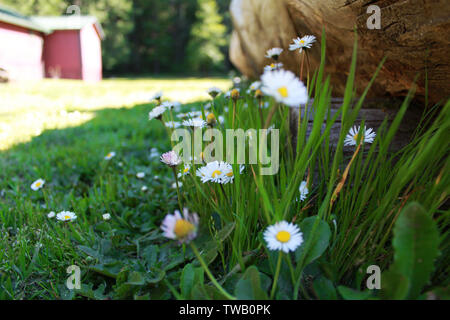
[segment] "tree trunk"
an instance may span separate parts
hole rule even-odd
[[[384,56],[388,58],[372,88],[369,97],[400,96],[405,95],[418,75],[417,96],[424,100],[426,89],[425,74],[427,75],[429,102],[435,103],[449,98],[450,66],[449,56],[450,48],[450,39],[448,35],[450,24],[450,2],[446,0],[407,0],[403,1],[385,0],[374,1],[360,0],[232,0],[230,7],[234,29],[230,49],[230,58],[236,67],[249,77],[259,77],[269,60],[264,58],[266,49],[277,46],[285,49],[280,58],[286,68],[299,74],[300,56],[298,52],[289,52],[289,45],[294,37],[312,34],[318,38],[318,42],[308,51],[312,71],[318,66],[320,59],[320,40],[323,27],[326,33],[326,70],[331,76],[335,97],[343,94],[351,59],[354,42],[354,27],[358,34],[358,53],[357,80],[359,93],[363,90],[372,76],[377,66]],[[369,29],[367,23],[374,20],[374,11],[368,11],[370,4],[380,7],[380,29]]]

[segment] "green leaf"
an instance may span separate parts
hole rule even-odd
[[[337,298],[336,290],[332,282],[328,279],[324,277],[319,277],[318,279],[314,280],[313,285],[314,290],[318,299],[323,300],[336,300]]]
[[[370,291],[360,291],[356,290],[343,286],[338,286],[338,291],[341,296],[346,300],[365,300],[369,298],[372,294]]]
[[[402,300],[406,298],[408,294],[410,284],[408,278],[392,269],[383,273],[381,279],[381,287],[380,294],[383,299],[390,300]]]
[[[409,281],[409,292],[407,298],[412,299],[417,298],[425,284],[429,281],[430,275],[434,268],[434,261],[438,254],[439,239],[439,235],[437,227],[431,216],[428,215],[419,203],[413,202],[406,206],[402,211],[394,227],[394,233],[393,246],[395,250],[393,267],[396,272],[405,276]]]
[[[267,294],[261,287],[261,282],[260,275],[258,269],[254,266],[250,266],[246,271],[239,281],[237,283],[235,289],[235,294],[238,299],[249,300],[267,300],[268,298]]]
[[[320,219],[316,216],[312,216],[305,219],[301,222],[300,226],[300,230],[303,234],[304,243],[296,250],[295,255],[297,263],[301,262],[303,267],[307,265],[313,261],[321,256],[328,246],[331,234],[331,231],[328,224],[322,220],[319,220],[314,235],[311,234],[314,225],[317,219]],[[309,241],[309,247],[305,253],[305,251]]]
[[[193,265],[194,264],[188,263],[183,269],[181,276],[180,283],[181,293],[183,297],[188,298],[195,283],[194,281],[195,279],[195,269]]]

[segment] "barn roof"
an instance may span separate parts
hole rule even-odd
[[[65,16],[34,16],[30,18],[43,27],[52,31],[61,30],[80,30],[87,25],[94,25],[99,35],[103,40],[104,34],[102,27],[95,16],[71,15],[67,15]]]
[[[0,21],[32,30],[38,31],[47,34],[51,32],[50,30],[40,24],[36,22],[31,18],[23,15],[5,6],[0,4]]]

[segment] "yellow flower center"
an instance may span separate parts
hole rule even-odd
[[[35,186],[36,184],[36,187],[40,187],[42,183],[40,182],[36,182]]]
[[[68,215],[65,215],[64,218],[66,220],[68,220],[72,218]]]
[[[112,155],[113,154],[109,153],[108,152],[107,157],[111,157]]]
[[[189,169],[191,168],[187,167],[182,171],[185,173],[189,172]]]
[[[305,42],[303,39],[301,41],[300,39],[300,43],[304,44]]]
[[[285,231],[279,231],[276,236],[276,239],[281,242],[284,243],[288,242],[290,240],[291,236],[289,232]]]
[[[178,219],[180,220],[177,220],[174,228],[174,232],[178,239],[179,238],[183,238],[190,234],[195,228],[193,224],[183,219]]]
[[[359,134],[360,133],[358,133],[353,136],[353,137],[355,141],[357,141]]]
[[[231,171],[227,173],[226,176],[231,177],[233,176],[233,172]]]
[[[285,87],[280,87],[278,90],[279,94],[284,98],[288,97],[288,91],[286,87],[284,86]]]
[[[214,178],[218,175],[221,175],[223,173],[221,171],[217,170],[216,170],[212,173],[212,177]]]
[[[216,119],[214,114],[212,113],[210,113],[207,117],[207,122],[210,123],[215,122]]]
[[[273,62],[270,66],[271,68],[275,68],[275,64]]]

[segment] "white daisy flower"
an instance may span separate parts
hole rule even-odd
[[[264,71],[272,71],[281,69],[283,66],[283,64],[281,63],[273,63],[269,65],[267,65],[264,67]]]
[[[150,158],[160,157],[158,156],[160,156],[160,154],[157,148],[152,148],[150,152]]]
[[[252,83],[249,88],[251,91],[255,91],[259,89],[260,89],[261,85],[261,82],[260,81],[256,81]]]
[[[121,167],[123,167],[123,162],[118,162],[118,166]]]
[[[45,180],[41,179],[39,179],[35,181],[30,185],[32,186],[30,186],[33,191],[36,191],[40,189],[44,186],[45,182]]]
[[[181,126],[180,122],[171,121],[167,121],[166,123],[165,121],[165,126],[169,128],[175,129],[180,127]]]
[[[362,130],[360,126],[357,127],[355,126],[351,128],[344,141],[344,146],[355,146],[357,143],[360,132],[362,131],[363,135],[360,142],[369,143],[373,143],[374,140],[376,135],[372,128],[367,129],[367,131],[364,127]]]
[[[217,119],[218,119],[219,122],[223,124],[225,120],[224,116],[220,115],[219,115]]]
[[[183,169],[181,170],[180,171],[178,175],[178,177],[180,177],[188,175],[190,171],[190,166],[189,164],[185,164]]]
[[[46,215],[48,216],[46,217],[50,218],[54,218],[56,215],[54,211],[52,211]]]
[[[111,219],[111,215],[108,213],[106,213],[102,215],[103,220],[110,220]]]
[[[149,120],[158,119],[160,119],[161,118],[163,113],[166,111],[166,107],[162,106],[155,106],[149,113]]]
[[[290,71],[282,70],[264,72],[261,78],[262,82],[262,87],[261,89],[264,94],[274,97],[276,101],[280,102],[291,107],[297,107],[308,102],[308,95],[307,90],[303,83]]]
[[[163,92],[161,91],[157,92],[152,96],[153,97],[149,100],[159,100],[157,101],[161,100],[162,96],[163,96]]]
[[[104,158],[105,160],[109,160],[116,156],[116,153],[113,151],[109,152]]]
[[[171,185],[172,189],[177,189],[177,183],[175,182]],[[178,183],[178,187],[181,188],[183,184],[180,180]]]
[[[161,155],[160,160],[164,163],[171,167],[175,167],[181,163],[182,161],[182,160],[174,151],[170,151]]]
[[[197,118],[193,118],[195,119],[191,119],[185,120],[181,123],[185,126],[191,127],[194,128],[201,128],[206,127],[207,123],[207,122],[202,119]]]
[[[167,101],[162,102],[159,106],[159,107],[163,107],[167,109],[171,109],[175,106],[173,102]]]
[[[278,47],[275,47],[268,50],[267,49],[266,56],[264,57],[269,58],[273,58],[271,59],[277,60],[282,52],[283,52],[283,49]]]
[[[62,211],[56,215],[57,220],[62,221],[72,221],[78,218],[74,212],[66,211]]]
[[[178,240],[180,244],[181,243],[187,243],[196,238],[199,221],[199,219],[196,213],[190,214],[185,207],[183,210],[183,215],[177,210],[172,214],[168,214],[164,219],[161,226],[162,231],[164,236],[170,239]]]
[[[312,44],[316,41],[316,37],[312,35],[306,35],[301,38],[297,37],[296,39],[293,39],[294,43],[292,44],[290,44],[289,50],[292,51],[299,49],[300,54],[304,48],[311,48]]]
[[[144,185],[144,186],[141,187],[141,191],[144,192],[148,190],[148,187]]]
[[[222,92],[223,91],[219,88],[214,86],[214,87],[209,88],[207,91],[208,94],[213,98],[214,98]]]
[[[280,250],[286,253],[289,253],[289,251],[294,251],[303,243],[303,239],[302,234],[298,226],[292,223],[288,223],[287,221],[282,221],[268,227],[264,233],[264,238],[267,244],[268,250]]]
[[[136,175],[137,178],[141,179],[145,177],[145,173],[143,172],[138,172]]]
[[[306,181],[302,181],[299,188],[300,195],[298,199],[297,197],[297,201],[304,201],[306,198],[309,192],[309,189],[307,187],[307,183]]]
[[[216,161],[208,163],[204,166],[197,169],[196,175],[200,178],[203,183],[209,182],[210,181],[216,183],[225,184],[233,181],[234,177],[232,167],[229,163],[221,161],[222,162]]]

